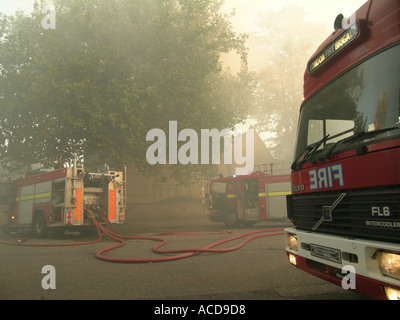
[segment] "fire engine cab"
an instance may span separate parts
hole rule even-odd
[[[289,262],[299,269],[342,287],[375,299],[400,300],[400,72],[400,0],[368,0],[348,19],[344,19],[341,13],[335,21],[335,31],[319,47],[308,63],[304,75],[304,100],[301,106],[294,162],[292,166],[292,195],[288,197],[288,217],[295,227],[286,230],[286,249]],[[352,286],[348,287],[346,270],[351,270]]]
[[[112,170],[106,166],[101,172],[87,172],[82,168],[72,166],[55,169],[48,169],[42,168],[26,174],[22,177],[7,183],[1,183],[0,225],[3,224],[2,231],[7,232],[23,228],[33,228],[35,234],[40,237],[44,237],[49,230],[63,233],[66,229],[73,229],[82,232],[92,225],[91,215],[97,218],[106,218],[112,223],[120,224],[125,222],[126,198],[126,166],[122,167],[121,170]]]
[[[209,203],[209,219],[213,222],[223,222],[229,228],[237,227],[241,224],[250,226],[255,224],[260,221],[286,219],[286,196],[290,194],[291,184],[290,175],[272,175],[262,172],[256,172],[249,175],[241,176],[234,176],[212,180],[208,187]]]

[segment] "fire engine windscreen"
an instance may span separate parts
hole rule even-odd
[[[333,154],[356,148],[379,141],[390,139],[400,134],[400,44],[374,56],[338,78],[326,86],[305,102],[302,107],[299,125],[298,140],[294,163],[312,159],[316,155],[320,159]],[[314,145],[316,150],[311,151]]]

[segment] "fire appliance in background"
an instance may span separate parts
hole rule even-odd
[[[207,193],[208,197],[209,219],[213,222],[223,222],[229,228],[237,227],[241,224],[248,225],[252,225],[261,221],[286,219],[286,195],[290,194],[290,175],[271,175],[264,172],[256,172],[252,174],[243,176],[235,176],[213,180],[210,182]]]
[[[301,108],[295,158],[292,168],[292,195],[288,196],[288,216],[296,228],[286,230],[286,249],[290,263],[302,270],[340,286],[345,275],[342,270],[354,270],[354,291],[374,299],[400,300],[400,0],[369,0],[347,21],[341,14],[335,23],[335,32],[323,43],[309,62],[305,75],[304,92],[304,101]]]
[[[23,228],[32,228],[37,236],[42,237],[46,235],[49,230],[63,233],[67,229],[72,229],[78,231],[84,231],[93,225],[89,215],[94,214],[104,216],[112,223],[120,224],[125,222],[126,202],[126,167],[124,166],[119,170],[113,170],[105,166],[103,170],[98,172],[87,172],[81,167],[76,167],[76,160],[74,165],[57,169],[42,167],[28,173],[24,176],[2,186],[0,216],[2,216],[3,231],[7,232]]]

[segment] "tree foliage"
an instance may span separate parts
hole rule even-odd
[[[198,130],[202,128],[229,128],[242,121],[248,111],[248,102],[251,96],[251,80],[245,67],[247,57],[246,36],[234,34],[228,17],[220,12],[222,2],[218,0],[55,0],[56,28],[44,30],[42,26],[44,3],[36,3],[32,14],[28,17],[19,12],[14,16],[0,15],[0,159],[3,164],[23,165],[33,163],[41,158],[67,152],[72,147],[82,146],[86,159],[96,159],[113,164],[134,161],[144,170],[152,169],[146,164],[146,134],[150,129],[159,128],[168,132],[168,121],[177,120],[180,127]],[[234,75],[222,72],[220,54],[235,50],[241,57],[244,65],[241,73]],[[201,169],[184,168],[193,171]]]
[[[256,96],[256,107],[252,116],[257,122],[256,127],[261,131],[269,132],[268,143],[275,158],[281,161],[292,161],[299,112],[303,94],[303,80],[307,62],[320,44],[329,34],[329,29],[323,24],[316,23],[308,17],[304,9],[291,1],[287,6],[277,12],[270,12],[260,15],[258,22],[258,31],[251,35],[251,46],[255,54],[260,60],[256,61],[258,85]]]

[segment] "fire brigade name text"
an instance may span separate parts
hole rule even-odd
[[[177,121],[169,121],[169,128],[168,145],[167,142],[167,135],[162,129],[153,129],[148,132],[146,137],[146,141],[155,142],[147,149],[146,156],[147,162],[151,165],[159,164],[164,165],[168,164],[175,165],[179,163],[183,165],[191,164],[196,165],[200,164],[205,165],[210,164],[210,140],[211,138],[212,164],[216,165],[221,164],[221,137],[224,141],[224,164],[233,165],[233,156],[236,165],[240,166],[244,165],[244,167],[240,167],[236,169],[236,175],[246,175],[254,171],[254,129],[248,130],[245,135],[246,139],[245,143],[246,155],[243,156],[243,135],[236,133],[232,134],[231,130],[225,129],[221,131],[214,129],[210,130],[206,129],[201,130],[201,135],[200,148],[201,154],[199,160],[199,138],[197,132],[192,129],[184,129],[178,133],[177,126]],[[178,151],[178,142],[187,142],[181,146]],[[167,144],[168,146],[168,163],[167,160]]]
[[[176,315],[180,316],[184,318],[190,313],[200,315],[242,315],[246,314],[245,305],[201,305],[196,309],[189,309],[189,307],[170,307],[163,304],[159,307],[155,307],[154,314],[157,315]]]

